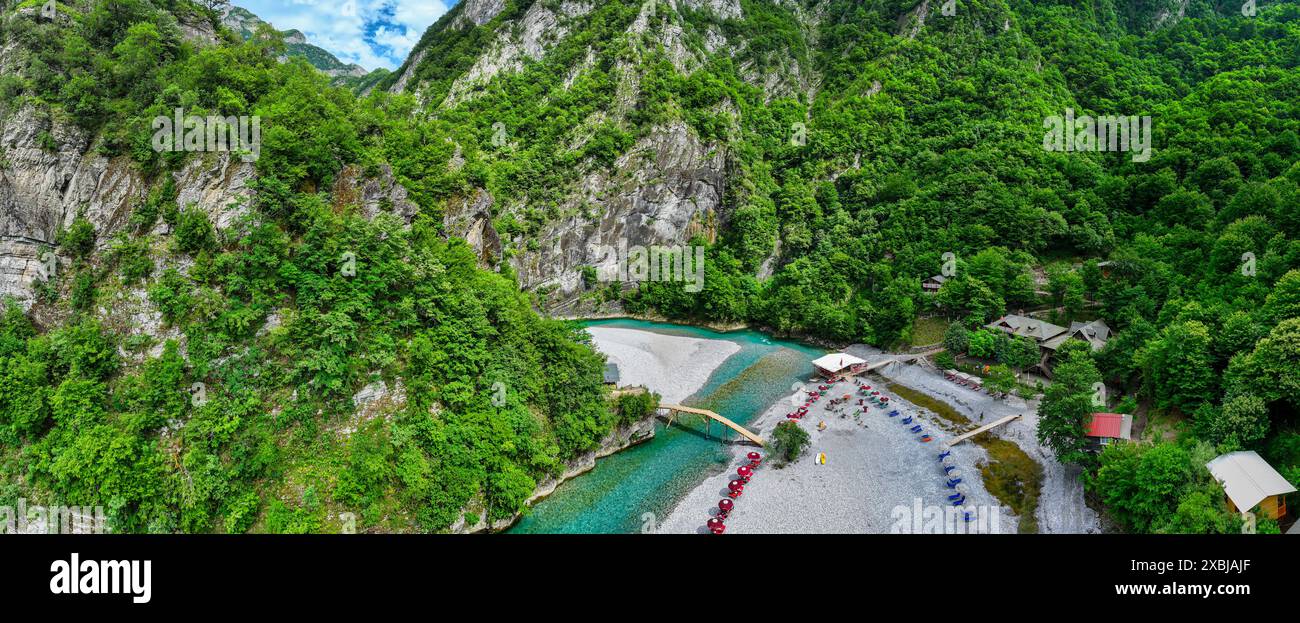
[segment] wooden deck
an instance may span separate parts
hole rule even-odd
[[[963,434],[955,438],[947,444],[949,447],[953,446],[979,434],[1008,423],[1021,417],[1021,413],[1002,418],[994,422],[980,427],[969,432]]]
[[[658,408],[675,412],[680,412],[698,415],[717,421],[738,433],[750,441],[760,446],[765,446],[764,440],[760,437],[747,429],[724,417],[712,411],[679,405],[669,404],[661,404]]]

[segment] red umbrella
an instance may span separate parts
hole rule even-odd
[[[725,529],[725,523],[720,518],[715,517],[708,519],[707,525],[710,530],[716,534],[721,534]]]
[[[731,480],[728,485],[729,490],[733,492],[743,490],[743,483],[738,480]]]
[[[747,457],[751,462],[751,464],[756,464],[761,462],[762,458],[761,454],[757,452],[749,452]]]
[[[745,465],[743,465],[737,468],[737,474],[743,478],[746,478],[752,475],[752,472],[751,468]]]
[[[734,507],[734,503],[732,499],[723,498],[718,503],[718,507],[721,511],[726,512],[730,512]]]

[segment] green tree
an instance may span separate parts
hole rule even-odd
[[[179,249],[187,254],[196,255],[200,252],[215,249],[216,241],[213,227],[206,214],[200,209],[191,207],[180,212],[175,232],[176,242]]]
[[[94,227],[86,218],[78,216],[67,229],[61,232],[57,239],[58,243],[73,257],[77,259],[86,259],[95,248],[96,234]]]
[[[1137,356],[1141,363],[1147,387],[1159,408],[1176,408],[1186,413],[1192,413],[1199,405],[1212,399],[1218,385],[1211,352],[1211,340],[1208,328],[1198,321],[1172,323],[1164,330],[1159,338],[1149,342]]]
[[[1061,348],[1059,354],[1052,384],[1046,388],[1038,413],[1037,437],[1039,442],[1050,447],[1062,463],[1084,463],[1088,457],[1086,450],[1088,443],[1085,433],[1090,414],[1098,410],[1098,406],[1094,404],[1095,384],[1101,383],[1101,376],[1092,359],[1087,346],[1081,343]]]
[[[986,386],[994,391],[1005,392],[1011,392],[1017,385],[1017,380],[1015,375],[1007,365],[999,364],[991,367],[984,381]]]
[[[1031,338],[1023,336],[1010,336],[1003,348],[1001,361],[1012,368],[1022,371],[1038,364],[1040,360],[1040,349],[1037,343]]]
[[[1228,384],[1234,392],[1247,393],[1259,397],[1268,403],[1283,401],[1294,406],[1300,404],[1300,318],[1293,318],[1284,321],[1258,342],[1253,352],[1234,357],[1225,376]]]
[[[997,343],[1000,336],[996,333],[987,329],[981,329],[970,333],[968,343],[968,348],[967,352],[973,357],[988,359],[995,357]]]
[[[944,348],[950,353],[957,355],[963,354],[967,352],[969,345],[970,333],[962,323],[958,322],[953,322],[948,325],[945,331],[943,339]]]
[[[1270,426],[1269,412],[1266,404],[1260,397],[1242,394],[1231,398],[1224,403],[1221,409],[1210,407],[1204,416],[1198,409],[1198,420],[1208,418],[1208,422],[1197,422],[1199,426],[1208,432],[1210,441],[1236,448],[1245,448],[1252,447],[1267,436]]]

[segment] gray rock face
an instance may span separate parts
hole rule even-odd
[[[404,93],[408,87],[415,74],[416,69],[420,66],[427,54],[427,47],[416,53],[414,57],[410,58],[406,64],[404,69],[390,90],[391,92],[399,94]]]
[[[589,2],[578,2],[567,0],[555,10],[548,8],[547,3],[541,2],[534,3],[519,21],[518,26],[501,29],[496,38],[479,57],[473,66],[453,83],[444,105],[450,107],[467,98],[476,87],[484,84],[503,72],[521,70],[526,59],[541,60],[551,46],[568,35],[569,29],[568,23],[589,13],[595,6]]]
[[[127,157],[108,158],[90,151],[89,140],[75,127],[48,116],[33,106],[26,106],[0,122],[0,148],[5,154],[0,166],[0,262],[0,294],[7,294],[29,308],[33,279],[39,274],[34,263],[41,245],[53,247],[58,232],[82,215],[94,226],[100,247],[128,221],[131,211],[148,193],[148,184]],[[246,210],[252,194],[247,185],[254,173],[253,165],[227,153],[199,155],[190,159],[186,166],[174,175],[178,193],[178,205],[200,207],[218,227],[228,227]],[[58,147],[48,150],[50,140]]]
[[[360,167],[354,166],[345,167],[338,177],[332,191],[335,203],[356,204],[366,218],[371,219],[382,213],[391,213],[397,215],[408,225],[419,211],[419,206],[409,200],[407,191],[394,177],[390,165],[380,165],[375,175],[367,176]]]
[[[658,128],[635,145],[609,169],[593,172],[582,178],[558,212],[568,215],[547,224],[531,244],[521,236],[513,240],[519,252],[510,260],[523,290],[546,290],[548,297],[544,304],[553,313],[568,315],[596,311],[582,298],[585,288],[580,267],[589,266],[614,275],[618,265],[609,251],[634,246],[678,246],[699,233],[712,242],[721,221],[726,159],[724,150],[701,142],[686,125],[680,123]],[[465,238],[476,251],[483,266],[492,266],[502,252],[502,242],[492,225],[494,198],[482,189],[474,196],[451,204],[443,215],[449,234]]]
[[[55,247],[56,234],[82,215],[95,227],[100,251],[128,222],[132,210],[147,197],[151,182],[143,178],[128,156],[109,158],[95,153],[88,138],[77,128],[30,104],[0,121],[0,296],[9,296],[29,310],[32,303],[33,282],[41,276],[38,254],[43,247]],[[256,173],[255,166],[230,153],[201,153],[191,155],[182,169],[171,174],[176,186],[178,206],[199,208],[218,229],[232,228],[251,209],[256,197],[250,185]],[[383,166],[375,177],[363,177],[355,167],[342,171],[334,189],[337,198],[354,202],[371,218],[383,211],[393,212],[409,223],[419,209],[408,197],[407,191],[395,180],[389,167]],[[157,233],[167,233],[161,225]]]
[[[615,270],[607,254],[609,249],[629,246],[682,245],[698,232],[711,241],[720,222],[726,160],[724,152],[700,141],[684,123],[658,128],[618,159],[611,170],[590,174],[579,183],[579,191],[560,211],[572,215],[548,224],[537,238],[541,245],[534,250],[522,250],[512,261],[522,288],[533,290],[545,287],[551,292],[548,305],[554,313],[569,314],[590,311],[580,299],[584,286],[579,268],[586,265],[602,270]]]
[[[463,4],[461,12],[453,24],[454,27],[463,27],[469,24],[480,26],[492,20],[505,9],[506,0],[462,0]]]
[[[0,122],[0,150],[4,151],[0,165],[0,239],[5,243],[0,249],[0,292],[13,297],[26,307],[30,306],[32,280],[38,275],[34,262],[41,246],[54,246],[56,234],[79,214],[85,215],[100,232],[124,222],[129,211],[128,202],[139,195],[143,186],[127,163],[85,153],[89,142],[78,129],[49,116],[33,106],[25,106]]]
[[[681,4],[686,7],[697,10],[707,10],[724,19],[738,19],[742,18],[744,14],[739,0],[680,0]]]
[[[445,212],[444,223],[450,235],[462,237],[475,249],[479,257],[480,266],[487,267],[494,266],[500,258],[503,248],[500,238],[492,224],[491,208],[493,204],[493,197],[485,190],[480,189],[474,196],[451,204]]]
[[[182,207],[197,207],[207,214],[217,228],[225,229],[232,226],[238,218],[247,212],[253,200],[254,193],[249,186],[255,174],[255,166],[227,153],[205,154],[190,159],[179,173],[174,175],[177,191],[177,204]]]

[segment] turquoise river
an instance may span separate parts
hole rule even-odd
[[[511,529],[510,533],[640,533],[647,523],[666,516],[677,502],[709,475],[727,468],[731,457],[729,448],[718,440],[720,426],[713,426],[714,439],[706,438],[698,418],[689,418],[684,426],[657,424],[656,436],[651,440],[598,461],[594,470],[562,484],[552,495],[540,502]],[[586,322],[586,326],[609,326],[700,338],[727,340],[739,345],[741,349],[721,364],[698,392],[685,401],[686,405],[710,409],[741,424],[748,423],[792,391],[792,385],[808,380],[812,374],[811,361],[826,352],[821,349],[747,330],[721,333],[701,328],[669,324],[619,319]]]

